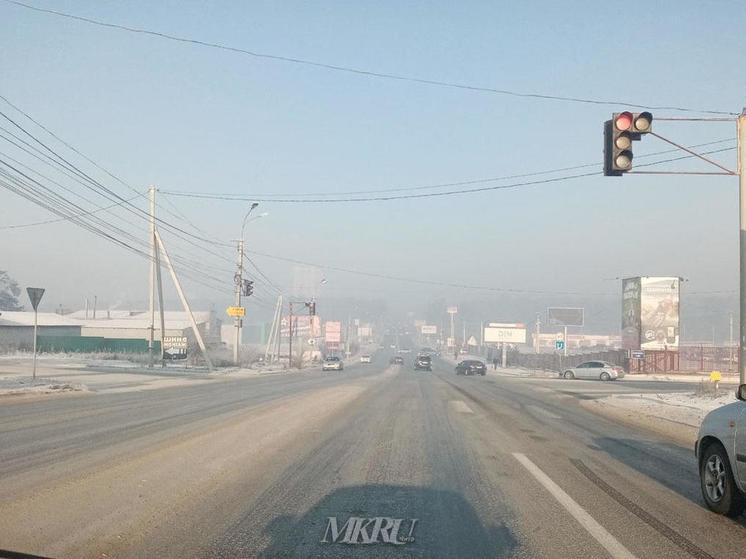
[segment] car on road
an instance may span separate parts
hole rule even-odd
[[[390,364],[394,364],[401,365],[405,362],[401,356],[397,355],[398,356],[393,356],[390,360]]]
[[[344,369],[342,360],[336,356],[330,356],[325,359],[322,365],[322,371],[333,370],[337,370],[342,371]]]
[[[695,454],[698,464],[701,489],[704,501],[708,508],[717,513],[733,517],[740,515],[746,508],[746,383],[738,387],[736,394],[737,401],[709,412],[702,421],[695,446]]]
[[[428,355],[418,355],[414,362],[414,370],[421,370],[432,371],[432,358]]]
[[[574,367],[565,369],[560,375],[562,378],[569,379],[579,378],[582,379],[598,379],[603,381],[616,380],[624,377],[625,373],[623,368],[604,361],[587,361]]]
[[[411,353],[411,349],[407,348],[400,348],[398,351],[398,353],[403,354],[407,354]]]
[[[372,358],[371,355],[365,354],[363,355],[361,355],[360,360],[361,363],[370,363],[372,362]]]
[[[477,360],[463,360],[455,367],[456,375],[473,375],[478,374],[483,376],[486,375],[486,366],[484,362]]]

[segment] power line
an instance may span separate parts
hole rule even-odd
[[[66,217],[22,224],[0,226],[0,229],[17,229],[50,224],[66,221],[76,218],[95,214],[102,211],[106,211],[116,207],[122,204],[122,202],[116,203],[109,206],[101,207],[90,211],[79,213],[69,217]],[[135,196],[127,201],[130,202],[136,199]]]
[[[495,177],[429,185],[408,187],[401,187],[373,190],[363,190],[343,192],[320,192],[303,194],[300,196],[351,196],[360,194],[411,191],[489,183],[518,178],[524,178],[592,167],[597,167],[600,163],[590,163],[561,168]],[[195,197],[193,198],[208,197],[215,199],[238,200],[242,201],[287,202],[291,200],[275,199],[276,198],[298,196],[300,194],[276,194],[272,193],[262,194],[253,194],[247,197],[228,193],[221,194],[213,193],[196,193],[192,192],[161,190],[166,196]],[[388,197],[386,198],[363,198],[351,200],[346,198],[342,200],[309,200],[314,202],[333,201],[362,201],[398,199],[402,197]],[[719,140],[688,146],[690,148],[700,147],[722,143],[734,140],[731,138]],[[651,157],[681,151],[676,148],[639,156],[638,158]],[[663,160],[637,166],[647,166],[694,157],[688,155],[677,158]],[[446,195],[481,191],[482,189],[460,191],[434,194],[437,195]],[[735,146],[706,152],[702,154],[710,154],[734,150]],[[298,199],[290,199],[295,203]]]
[[[667,110],[697,113],[731,115],[737,115],[737,113],[725,111],[703,110],[674,106],[651,106],[624,102],[556,95],[523,92],[437,80],[369,70],[273,54],[262,53],[228,45],[183,37],[158,31],[116,24],[63,12],[38,7],[14,0],[4,0],[5,2],[34,11],[83,22],[88,24],[152,36],[168,40],[232,52],[258,58],[313,67],[376,78],[416,83],[433,86],[534,99],[559,101],[598,105],[612,105],[653,110]]]
[[[380,279],[446,287],[517,294],[541,294],[564,295],[583,295],[606,296],[615,295],[615,293],[572,292],[566,291],[535,290],[504,288],[472,285],[404,277],[365,271],[355,270],[335,266],[316,263],[261,252],[253,250],[245,250],[245,252],[271,259],[328,270],[358,275]]]

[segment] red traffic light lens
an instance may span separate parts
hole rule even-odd
[[[618,115],[615,121],[615,126],[618,130],[625,131],[630,129],[632,125],[633,119],[632,113],[628,112],[623,112]]]

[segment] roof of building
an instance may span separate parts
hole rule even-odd
[[[80,317],[79,312],[63,315],[52,313],[38,313],[38,326],[76,326],[89,328],[114,329],[146,329],[150,327],[151,319],[149,312],[138,312],[132,313],[128,311],[119,311],[115,314],[106,315],[104,311],[97,311],[97,319]],[[3,311],[0,315],[0,326],[34,326],[34,313],[23,311]],[[166,311],[164,315],[165,327],[170,330],[183,330],[191,327],[191,321],[186,312]],[[201,324],[211,321],[212,315],[211,311],[197,311],[193,313],[196,323]],[[155,328],[160,329],[160,317],[156,311],[155,320]],[[93,314],[89,312],[89,317]]]

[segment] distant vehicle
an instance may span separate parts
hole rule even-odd
[[[404,363],[404,361],[402,357],[398,355],[393,357],[390,360],[390,364],[398,364],[400,365]]]
[[[466,348],[461,348],[460,351],[461,354],[466,354],[468,353],[468,349]]]
[[[603,381],[614,380],[625,377],[624,369],[615,365],[602,361],[589,361],[580,364],[575,367],[564,370],[561,376],[566,379],[580,378],[591,379],[599,379]]]
[[[701,424],[695,446],[695,453],[698,463],[701,489],[704,500],[708,508],[717,513],[733,517],[741,515],[746,506],[746,385],[742,383],[735,392],[739,401],[718,408],[708,413]]]
[[[418,355],[415,360],[414,365],[414,370],[421,370],[432,371],[432,358],[428,355]]]
[[[398,352],[402,354],[407,354],[411,353],[411,350],[408,348],[400,348]]]
[[[372,361],[372,359],[371,355],[365,354],[366,355],[361,355],[360,360],[361,363],[371,363]]]
[[[336,370],[343,371],[343,362],[339,357],[335,356],[330,356],[325,359],[322,365],[322,371],[331,370]]]
[[[484,376],[486,373],[486,366],[484,362],[477,360],[464,360],[459,363],[455,368],[457,375],[471,375],[478,374]]]
[[[419,352],[420,355],[426,355],[433,356],[437,355],[437,351],[435,349],[427,347],[423,347]]]
[[[390,347],[390,349],[396,349],[396,345],[395,344],[391,344]]]

